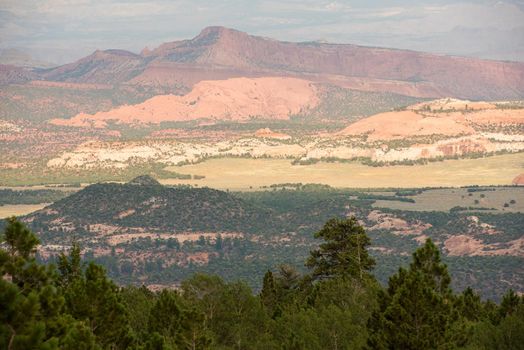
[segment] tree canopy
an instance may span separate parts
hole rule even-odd
[[[227,282],[216,276],[197,274],[183,281],[178,289],[153,292],[143,286],[117,286],[107,276],[103,268],[91,262],[83,262],[80,246],[75,245],[58,257],[56,266],[39,264],[35,258],[38,240],[23,224],[12,218],[5,229],[0,242],[0,349],[279,349],[521,349],[524,342],[524,298],[510,289],[499,305],[482,299],[470,288],[455,294],[450,287],[451,277],[440,257],[439,247],[429,240],[415,251],[409,266],[400,268],[384,288],[375,282],[371,273],[374,262],[367,251],[370,241],[364,230],[355,219],[331,220],[315,236],[323,240],[307,261],[311,273],[301,274],[292,266],[282,265],[265,273],[262,291],[256,294],[243,281]]]
[[[321,230],[315,233],[314,237],[325,241],[319,245],[318,249],[311,251],[310,256],[306,262],[306,266],[312,269],[312,277],[315,279],[323,279],[335,277],[350,277],[362,280],[366,277],[375,264],[374,259],[368,254],[367,249],[371,242],[364,229],[358,222],[356,218],[354,217],[348,219],[340,219],[334,218],[328,221]]]

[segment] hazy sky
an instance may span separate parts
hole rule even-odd
[[[148,0],[0,0],[0,48],[15,47],[30,49],[36,57],[58,63],[62,63],[81,57],[97,49],[120,48],[138,52],[145,46],[154,47],[163,42],[191,38],[206,26],[221,25],[263,36],[292,41],[326,40],[331,42],[402,48],[451,54],[524,61],[524,0],[493,1],[489,0],[466,1],[426,0],[375,1],[371,0],[342,1],[278,0],[269,1],[209,0]]]

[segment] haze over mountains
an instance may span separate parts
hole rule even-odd
[[[81,0],[7,1],[0,3],[0,310],[0,349],[66,348],[259,349],[521,349],[524,332],[524,64],[524,3],[519,0],[402,0],[397,2],[316,0],[296,1]],[[55,66],[38,60],[62,55]]]
[[[201,80],[215,80],[237,77],[284,76],[294,77],[366,91],[385,91],[420,97],[452,97],[472,99],[515,99],[524,96],[524,63],[492,61],[469,58],[444,56],[410,51],[312,42],[294,43],[253,36],[231,29],[220,27],[207,27],[193,39],[166,43],[153,50],[145,49],[139,54],[121,50],[98,51],[75,62],[51,69],[19,72],[14,68],[3,67],[0,82],[20,82],[39,79],[51,81],[98,84],[118,84],[160,87],[172,92],[186,91]]]
[[[384,267],[376,274],[383,283],[406,256],[429,237],[436,241],[458,278],[457,289],[472,285],[486,297],[499,298],[507,286],[493,282],[504,279],[514,290],[524,290],[518,262],[522,259],[523,189],[519,187],[524,173],[524,63],[495,61],[437,55],[411,51],[318,42],[293,43],[259,37],[224,27],[208,27],[192,39],[170,42],[136,53],[115,49],[98,51],[77,61],[54,68],[33,68],[25,64],[0,66],[0,186],[25,186],[7,191],[12,194],[5,205],[33,204],[23,219],[41,237],[40,257],[50,259],[76,241],[82,245],[84,254],[102,263],[120,283],[142,283],[152,287],[171,287],[196,271],[212,272],[231,279],[246,278],[254,287],[271,264],[285,263],[302,266],[304,254],[317,244],[311,235],[330,218],[355,216],[372,236],[374,255]],[[52,187],[68,191],[69,196],[52,194],[35,204],[30,185]]]
[[[0,169],[6,169],[4,184],[20,182],[13,169],[24,167],[33,169],[31,184],[44,182],[50,172],[65,171],[75,179],[92,177],[75,169],[95,169],[95,175],[105,171],[104,179],[116,179],[107,169],[133,170],[125,179],[138,175],[144,168],[174,166],[203,161],[215,157],[288,158],[291,162],[303,164],[328,160],[345,161],[359,160],[373,165],[422,163],[426,161],[521,152],[524,148],[522,133],[524,104],[518,101],[524,97],[524,63],[495,61],[437,55],[411,51],[317,42],[294,43],[259,37],[224,27],[207,27],[192,39],[164,43],[155,49],[145,49],[139,54],[117,49],[98,51],[77,61],[59,67],[43,69],[0,65],[0,118],[4,120],[0,142],[4,145],[5,152],[0,159]],[[508,184],[523,171],[513,169],[504,184]]]

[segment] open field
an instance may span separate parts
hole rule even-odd
[[[0,190],[7,189],[18,191],[23,191],[46,190],[54,190],[66,192],[73,192],[78,190],[90,184],[88,183],[84,183],[74,187],[67,185],[69,184],[51,185],[38,185],[16,186],[0,186]]]
[[[164,184],[190,184],[221,189],[242,190],[257,189],[262,186],[266,186],[277,183],[295,182],[327,184],[334,187],[361,188],[382,188],[451,187],[475,185],[510,185],[513,179],[519,174],[524,172],[524,153],[520,153],[473,159],[449,160],[424,165],[371,167],[356,162],[346,163],[319,163],[308,165],[292,165],[288,159],[247,159],[231,158],[215,159],[192,165],[167,167],[166,170],[180,173],[204,175],[205,179],[195,180],[166,179],[161,181]]]
[[[524,187],[500,187],[502,188],[472,189],[461,188],[453,189],[442,189],[426,190],[419,194],[413,196],[405,197],[415,200],[415,203],[395,201],[379,200],[374,203],[373,207],[415,211],[448,211],[452,208],[458,206],[468,208],[470,207],[488,209],[494,208],[492,212],[499,213],[524,212]]]
[[[12,204],[0,206],[0,220],[11,216],[22,216],[43,208],[50,203],[41,203],[39,204],[18,204],[12,205]]]

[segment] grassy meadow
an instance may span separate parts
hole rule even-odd
[[[320,183],[340,188],[406,188],[429,187],[455,187],[477,185],[481,186],[494,185],[510,185],[513,179],[519,174],[524,172],[524,153],[519,153],[474,159],[449,160],[430,163],[426,165],[373,167],[364,165],[357,162],[345,163],[327,163],[323,162],[309,165],[292,165],[289,159],[254,159],[232,158],[212,159],[198,164],[169,167],[165,169],[173,172],[206,176],[198,180],[165,179],[160,181],[165,184],[190,184],[221,189],[240,190],[256,190],[263,186],[279,183]]]
[[[50,203],[41,203],[39,204],[11,204],[0,206],[0,220],[11,216],[22,216],[43,208]]]
[[[481,208],[490,212],[497,213],[512,213],[517,212],[524,213],[524,187],[492,187],[494,188],[465,189],[467,188],[437,189],[425,190],[418,194],[407,197],[413,199],[416,203],[386,200],[377,200],[372,207],[414,211],[448,211],[454,207],[475,208]]]

